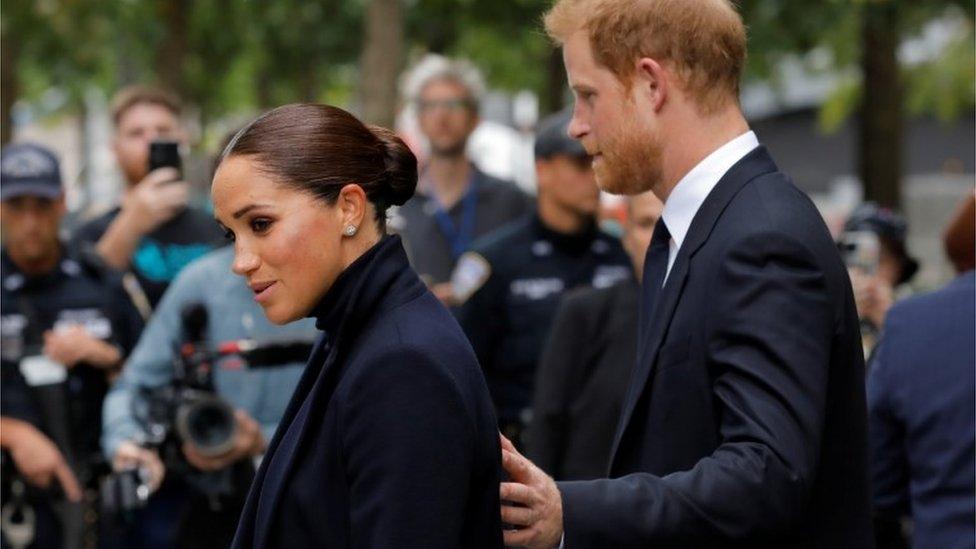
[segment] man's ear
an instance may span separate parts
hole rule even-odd
[[[662,64],[651,58],[644,57],[637,61],[633,85],[636,89],[634,93],[644,94],[655,113],[660,111],[664,104],[670,91],[670,81],[671,75]]]

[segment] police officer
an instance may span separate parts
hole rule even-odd
[[[536,365],[560,299],[567,291],[580,287],[608,287],[633,276],[628,257],[617,239],[600,231],[597,226],[599,194],[590,164],[591,159],[581,145],[566,134],[571,112],[564,111],[541,122],[535,145],[538,200],[536,213],[482,238],[460,259],[451,279],[455,299],[459,304],[458,317],[484,369],[503,433],[516,442],[529,419]]]
[[[0,322],[4,379],[24,378],[22,387],[5,387],[4,395],[36,404],[41,431],[53,441],[83,485],[93,484],[93,464],[98,461],[102,402],[110,381],[141,330],[141,319],[114,273],[102,267],[95,254],[68,248],[59,240],[59,224],[66,210],[58,161],[53,152],[34,144],[14,144],[0,151],[0,208],[3,246],[0,255],[0,283],[2,287]],[[80,510],[74,506],[63,515],[65,539],[76,539],[81,528]]]

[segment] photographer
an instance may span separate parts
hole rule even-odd
[[[152,542],[162,547],[176,544],[206,547],[228,546],[253,472],[253,459],[263,454],[299,378],[306,356],[281,359],[289,361],[268,369],[257,369],[240,355],[229,354],[213,362],[212,378],[216,393],[233,407],[235,430],[229,448],[214,457],[187,440],[176,440],[176,450],[168,453],[157,444],[147,444],[153,437],[135,411],[147,402],[146,390],[164,388],[174,383],[174,366],[178,361],[178,350],[187,343],[187,306],[200,303],[206,311],[202,341],[194,342],[200,348],[212,350],[227,342],[250,340],[263,344],[301,342],[311,344],[315,334],[314,322],[306,320],[279,327],[269,324],[243,279],[230,273],[234,249],[226,247],[214,251],[187,267],[168,289],[126,366],[124,373],[105,401],[102,449],[118,472],[136,466],[148,473],[150,489],[154,491],[147,507],[136,513],[135,525],[121,536],[127,543],[137,540],[144,545],[148,531],[157,532]],[[216,498],[191,480],[203,473],[218,473],[230,469],[233,477],[231,491]]]
[[[112,114],[115,130],[112,146],[126,183],[126,189],[120,206],[80,227],[74,236],[76,241],[92,245],[108,265],[120,270],[132,270],[148,300],[148,305],[154,307],[178,272],[187,264],[203,255],[221,243],[221,234],[209,214],[188,206],[190,185],[181,179],[181,172],[173,167],[163,167],[150,171],[150,145],[153,141],[166,140],[184,144],[185,136],[180,123],[181,106],[176,98],[160,90],[135,86],[121,90],[112,101]]]
[[[899,286],[908,283],[918,270],[918,263],[908,254],[906,246],[907,232],[907,222],[900,214],[868,201],[856,208],[844,225],[844,231],[840,237],[842,250],[847,261],[859,317],[861,321],[865,358],[869,357],[879,334],[883,331],[885,316],[895,301]]]

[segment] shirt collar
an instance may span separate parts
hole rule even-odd
[[[708,195],[729,169],[760,144],[754,132],[748,130],[711,153],[684,176],[673,189],[664,206],[662,217],[674,241],[674,249],[679,249],[698,210]]]

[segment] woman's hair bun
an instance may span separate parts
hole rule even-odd
[[[407,202],[415,193],[418,177],[418,169],[416,157],[402,139],[389,129],[377,126],[369,126],[370,130],[374,133],[383,147],[387,188],[385,192],[381,193],[387,205],[400,206]]]

